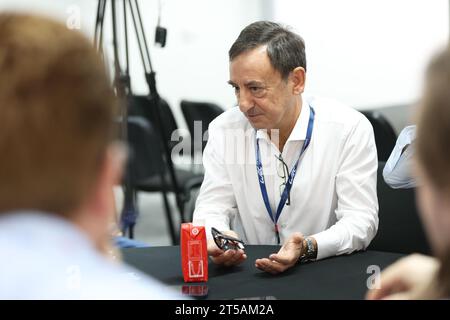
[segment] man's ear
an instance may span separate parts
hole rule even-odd
[[[302,67],[297,67],[291,72],[290,77],[293,86],[292,88],[292,92],[294,95],[298,95],[304,92],[305,83],[306,79],[306,72],[304,68]]]
[[[115,185],[121,184],[125,166],[127,159],[127,154],[126,147],[121,143],[117,142],[112,144],[108,147],[107,153],[107,157],[109,160],[109,177],[112,184]]]
[[[121,183],[124,166],[126,159],[126,153],[124,148],[118,144],[113,144],[108,147],[99,170],[97,178],[90,202],[90,208],[99,214],[108,215],[115,213],[115,203],[113,191],[113,187]]]

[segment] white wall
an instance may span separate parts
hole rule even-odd
[[[285,0],[274,2],[274,20],[291,25],[305,39],[308,65],[308,76],[307,91],[317,94],[336,98],[358,109],[388,106],[413,102],[420,94],[423,71],[431,56],[437,48],[444,45],[448,38],[449,22],[448,0],[370,0],[365,1],[357,0]]]
[[[162,0],[162,25],[168,28],[167,48],[154,47],[153,40],[157,17],[157,0],[141,0],[140,3],[151,51],[152,62],[156,71],[159,91],[170,102],[180,125],[185,126],[179,108],[180,99],[208,100],[230,108],[235,102],[233,92],[226,83],[228,79],[228,64],[227,51],[241,29],[251,22],[261,19],[273,19],[292,26],[303,36],[306,42],[308,66],[307,92],[332,97],[359,109],[408,103],[414,101],[419,94],[423,70],[431,55],[448,38],[449,22],[448,0],[338,0]],[[92,37],[97,4],[96,0],[0,0],[0,9],[13,9],[44,13],[66,21],[75,5],[80,11],[81,29]],[[135,43],[132,41],[132,88],[138,93],[146,93],[146,85],[140,65],[140,59]],[[104,22],[108,28],[105,36],[105,47],[112,49],[109,16]]]
[[[243,27],[256,20],[263,19],[270,1],[252,0],[222,0],[218,1],[204,0],[162,0],[162,25],[168,29],[167,43],[165,48],[160,48],[154,45],[154,31],[157,23],[158,7],[158,0],[138,0],[143,18],[153,66],[157,74],[157,83],[160,94],[169,102],[180,126],[185,127],[185,123],[179,108],[179,102],[183,99],[190,99],[214,102],[226,108],[235,105],[234,93],[228,84],[228,49]],[[81,20],[81,30],[90,36],[93,36],[97,5],[97,0],[0,0],[0,10],[10,9],[41,13],[55,17],[65,22],[71,15],[73,7],[79,8]],[[130,50],[132,89],[137,93],[147,93],[147,88],[141,65],[141,61],[133,32],[130,37]],[[105,44],[109,57],[112,58],[112,38],[109,8],[105,20]]]
[[[168,0],[162,2],[162,16],[161,25],[168,29],[167,45],[164,49],[153,45],[154,31],[156,25],[158,8],[157,1],[141,1],[141,11],[146,16],[145,23],[147,38],[151,44],[150,53],[153,66],[157,73],[157,81],[160,94],[167,100],[174,110],[179,124],[184,126],[184,120],[179,109],[179,104],[182,99],[189,99],[214,102],[226,108],[235,105],[235,100],[233,92],[227,83],[228,79],[228,50],[242,28],[253,21],[262,19],[262,11],[264,1],[254,0],[249,1],[233,0],[212,1],[208,0]],[[147,93],[147,87],[142,70],[137,46],[134,41],[131,45],[131,53],[134,57],[131,64],[132,88],[137,93]],[[107,45],[111,50],[111,37],[107,39]]]

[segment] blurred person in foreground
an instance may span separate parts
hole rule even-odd
[[[433,249],[434,257],[415,254],[402,259],[386,269],[381,276],[380,288],[371,290],[367,294],[367,299],[450,299],[450,50],[447,46],[445,51],[441,53],[433,59],[428,68],[424,93],[418,113],[417,137],[415,143],[415,178],[418,182],[417,193],[418,203],[427,234]]]
[[[114,215],[113,186],[120,181],[125,155],[122,148],[113,141],[113,123],[116,101],[101,60],[88,40],[78,32],[69,30],[62,24],[41,17],[13,14],[0,14],[0,257],[0,299],[172,299],[178,296],[158,282],[108,256],[111,246],[110,223]]]

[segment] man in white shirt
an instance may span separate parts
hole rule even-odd
[[[375,235],[378,225],[378,203],[376,193],[377,155],[373,130],[368,120],[359,112],[329,100],[303,97],[306,77],[306,63],[304,43],[299,36],[276,23],[263,21],[251,24],[243,30],[229,51],[230,65],[230,84],[234,88],[239,106],[226,112],[213,121],[209,127],[209,138],[204,154],[205,178],[199,194],[194,215],[194,223],[205,223],[208,231],[213,227],[231,236],[242,238],[247,244],[282,244],[280,251],[255,261],[255,267],[274,274],[282,272],[301,261],[319,259],[366,248]],[[230,266],[240,264],[247,257],[242,249],[222,251],[209,239],[208,251],[215,263]]]
[[[120,181],[122,168],[125,159],[122,148],[113,143],[113,124],[116,100],[101,59],[88,39],[76,31],[68,30],[64,25],[44,18],[14,14],[0,14],[0,151],[1,155],[0,180],[0,299],[176,299],[181,297],[164,286],[131,268],[123,265],[109,253],[112,247],[109,227],[114,213],[113,186]]]

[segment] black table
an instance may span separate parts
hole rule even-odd
[[[242,265],[231,268],[220,267],[209,262],[209,274],[207,299],[363,299],[367,290],[367,280],[374,273],[367,268],[374,265],[382,269],[403,256],[402,254],[373,251],[360,252],[349,255],[330,258],[315,262],[298,265],[279,275],[271,275],[257,269],[254,265],[255,258],[268,257],[272,252],[277,252],[279,247],[275,246],[246,246],[247,259]],[[180,247],[175,245],[168,247],[159,247],[124,249],[122,252],[125,262],[171,286],[181,289],[184,284],[181,268]]]

